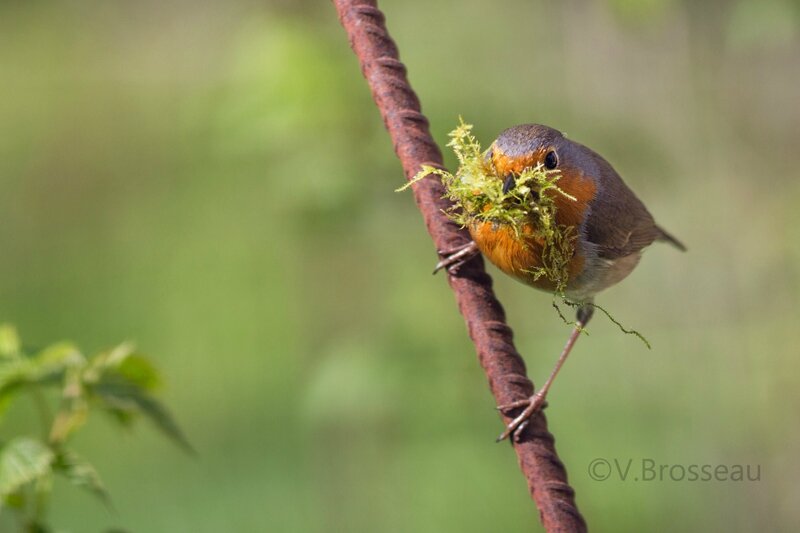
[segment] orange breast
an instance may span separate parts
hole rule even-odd
[[[511,226],[498,224],[490,222],[474,222],[468,227],[473,239],[484,256],[496,266],[505,273],[527,284],[543,290],[551,291],[555,289],[555,283],[543,276],[535,279],[534,271],[543,266],[541,259],[544,240],[534,235],[532,226],[524,226],[519,236]],[[583,267],[583,257],[575,253],[569,264],[569,278],[574,279],[581,271]]]
[[[575,198],[574,201],[554,191],[548,191],[556,205],[556,220],[561,225],[579,227],[584,221],[588,207],[594,198],[597,191],[594,181],[581,173],[563,171],[557,183],[558,187],[563,191]]]
[[[543,266],[541,259],[544,240],[535,236],[532,226],[526,224],[518,234],[511,226],[485,222],[475,222],[468,227],[472,237],[483,254],[494,264],[505,273],[525,283],[544,290],[555,290],[554,283],[543,276],[536,280],[532,272]],[[572,196],[574,200],[567,198],[555,191],[548,191],[556,206],[556,222],[560,225],[575,228],[575,235],[585,218],[587,210],[597,191],[594,181],[583,173],[566,167],[562,172],[557,184],[561,190]],[[495,147],[492,158],[497,175],[504,176],[510,173],[519,174],[526,168],[542,160],[543,154],[541,150],[524,157],[510,158]],[[584,266],[584,259],[578,248],[568,264],[569,280],[575,280],[581,273]]]

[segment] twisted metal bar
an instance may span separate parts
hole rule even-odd
[[[398,60],[398,51],[385,26],[385,19],[374,0],[333,0],[352,47],[359,59],[363,74],[367,81],[408,179],[414,176],[423,164],[442,167],[441,152],[429,132],[427,119],[421,112],[419,100],[407,80],[405,66]],[[457,275],[448,278],[489,383],[491,391],[498,405],[529,397],[533,391],[533,384],[526,376],[525,364],[514,346],[512,330],[505,322],[504,310],[492,291],[492,280],[485,271],[482,258],[463,265]],[[514,446],[520,467],[526,478],[530,492],[539,510],[542,523],[548,532],[586,532],[586,524],[575,503],[573,490],[568,483],[565,468],[556,453],[553,436],[548,431],[545,415],[535,415]],[[469,236],[442,213],[451,205],[443,197],[444,190],[439,178],[429,177],[413,185],[415,199],[437,250],[449,250],[469,241]],[[512,417],[503,417],[507,424]]]

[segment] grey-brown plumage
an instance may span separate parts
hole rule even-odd
[[[668,242],[683,251],[687,250],[683,244],[656,224],[654,219],[643,203],[622,180],[614,168],[601,156],[589,148],[569,140],[564,140],[578,148],[573,148],[570,153],[581,150],[586,158],[591,160],[597,172],[592,175],[603,175],[603,180],[596,180],[599,189],[590,207],[585,226],[587,241],[597,244],[599,256],[608,259],[615,259],[640,251],[657,240]]]
[[[556,217],[559,224],[575,227],[579,237],[576,245],[575,256],[570,263],[570,277],[565,292],[571,297],[581,301],[589,301],[597,293],[623,280],[637,265],[643,249],[657,240],[669,242],[683,251],[686,247],[656,224],[649,211],[606,160],[588,147],[569,139],[553,128],[536,124],[524,124],[504,130],[493,143],[490,159],[497,173],[509,186],[513,185],[513,175],[521,173],[524,169],[538,165],[560,173],[558,187],[575,198],[575,202],[555,197],[557,205]],[[539,279],[533,279],[527,274],[537,266],[537,257],[525,256],[524,244],[511,242],[500,232],[488,232],[481,228],[473,232],[473,238],[483,253],[501,269],[527,283],[546,290],[551,288]],[[528,267],[521,263],[531,263]]]

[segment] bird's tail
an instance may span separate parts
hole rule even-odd
[[[686,246],[681,242],[662,228],[657,226],[660,233],[660,235],[657,240],[664,241],[668,242],[683,252],[687,251]]]

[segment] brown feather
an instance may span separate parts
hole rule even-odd
[[[597,194],[592,202],[585,224],[586,239],[597,246],[599,256],[606,259],[615,259],[637,253],[663,235],[646,207],[624,182],[610,164],[598,154],[584,146],[570,141],[577,151],[581,152],[585,159],[591,160],[598,177],[594,179],[600,186]]]

